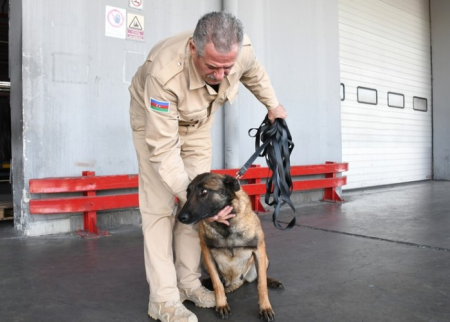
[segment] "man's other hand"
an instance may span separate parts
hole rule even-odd
[[[276,118],[285,119],[286,119],[287,115],[287,112],[284,107],[281,104],[276,107],[268,111],[268,118],[271,123],[273,123],[274,122]]]

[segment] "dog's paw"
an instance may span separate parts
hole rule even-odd
[[[228,304],[223,305],[225,306],[216,306],[215,311],[217,316],[222,319],[226,319],[230,317],[231,315],[231,311],[229,306],[228,305]]]
[[[274,321],[275,319],[275,314],[271,307],[267,309],[261,309],[260,312],[260,319],[266,322]]]
[[[271,278],[267,278],[267,286],[272,289],[283,290],[284,290],[284,285],[278,280]]]

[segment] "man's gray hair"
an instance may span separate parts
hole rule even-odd
[[[240,20],[235,17],[231,14],[226,12],[211,12],[200,18],[194,31],[193,40],[196,48],[197,56],[203,56],[205,46],[208,42],[212,42],[215,48],[218,52],[223,54],[228,53],[231,51],[234,45],[238,44],[240,51],[243,41],[243,26]]]

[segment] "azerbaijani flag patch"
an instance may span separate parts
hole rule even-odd
[[[161,101],[151,98],[150,99],[150,107],[152,110],[164,113],[168,113],[169,111],[170,103],[165,101]]]

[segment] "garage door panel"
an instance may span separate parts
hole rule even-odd
[[[409,28],[405,29],[403,25],[399,25],[397,21],[393,20],[389,20],[383,15],[371,15],[360,11],[358,12],[350,12],[342,10],[340,16],[350,25],[357,24],[360,26],[360,30],[364,32],[369,32],[375,36],[380,38],[388,34],[388,36],[384,39],[394,41],[397,39],[401,39],[400,43],[405,44],[412,42],[414,48],[423,49],[423,40],[428,38],[424,32],[415,32]],[[380,25],[380,22],[385,23]]]
[[[341,72],[341,82],[345,84],[346,98],[351,94],[357,94],[357,86],[376,89],[378,93],[383,92],[385,93],[390,92],[405,94],[411,94],[404,98],[412,101],[412,96],[418,96],[430,99],[431,95],[431,85],[430,81],[426,82],[426,80],[412,80],[405,78],[403,82],[387,82],[387,81],[375,76],[371,77],[362,75],[360,76],[355,73],[349,73]]]
[[[430,125],[431,121],[430,115],[425,115],[429,117],[425,117],[412,109],[412,103],[406,102],[404,109],[387,107],[387,101],[382,102],[382,99],[379,99],[379,104],[374,106],[365,105],[365,107],[361,107],[362,104],[356,102],[355,105],[347,106],[345,112],[342,113],[342,122],[354,120],[368,122],[378,122],[400,124],[407,124],[414,127],[413,130],[418,131],[424,130],[431,131]],[[343,124],[343,131],[348,124]],[[421,126],[420,130],[417,126]]]
[[[355,30],[348,27],[339,29],[346,33],[340,36],[340,45],[349,46],[356,49],[360,48],[364,49],[369,48],[374,52],[398,58],[400,55],[404,60],[415,59],[418,57],[422,57],[426,59],[430,57],[430,53],[425,46],[422,51],[407,45],[385,39],[376,39],[371,35],[359,30]]]
[[[407,78],[402,74],[415,77],[427,77],[430,70],[430,64],[428,60],[431,57],[421,58],[419,62],[418,57],[405,59],[402,55],[393,56],[389,57],[383,53],[376,52],[372,53],[368,53],[362,48],[353,48],[343,45],[340,50],[341,62],[347,72],[352,72],[352,70],[362,68],[367,73],[375,73],[392,77],[399,77],[403,79]]]
[[[424,42],[420,43],[410,43],[415,40],[410,37],[403,38],[400,34],[393,35],[385,33],[390,32],[389,28],[384,28],[380,26],[384,22],[380,20],[380,25],[378,25],[378,29],[372,29],[373,25],[359,25],[357,24],[363,22],[362,20],[356,22],[354,19],[346,20],[345,23],[341,23],[343,18],[340,11],[340,31],[345,32],[342,36],[343,38],[352,39],[356,36],[362,36],[366,39],[365,43],[376,43],[384,45],[388,48],[398,48],[404,51],[414,53],[422,54],[426,55],[427,51],[426,43],[430,40],[424,36],[417,37],[415,38]],[[358,25],[358,29],[352,27]],[[364,3],[360,4],[364,6]]]

